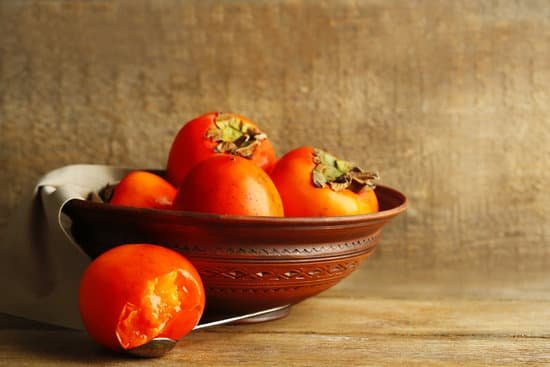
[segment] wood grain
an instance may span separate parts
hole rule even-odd
[[[43,172],[70,163],[91,162],[140,167],[163,167],[171,139],[185,120],[208,110],[233,110],[251,117],[266,129],[281,153],[304,143],[320,146],[380,171],[385,184],[402,189],[412,201],[408,213],[386,229],[379,250],[369,261],[370,275],[387,269],[399,271],[406,282],[464,277],[523,283],[546,276],[550,267],[549,227],[550,199],[547,193],[550,182],[550,124],[548,120],[550,89],[550,8],[545,0],[511,1],[363,1],[342,0],[326,2],[302,1],[159,1],[0,1],[0,186],[0,229],[20,198]]]
[[[420,366],[476,366],[497,365],[501,366],[542,365],[550,363],[550,329],[546,320],[550,319],[550,301],[512,301],[439,299],[421,300],[399,300],[379,297],[373,298],[358,297],[352,300],[319,296],[294,307],[290,315],[283,320],[255,325],[226,326],[192,333],[170,354],[153,363],[159,366],[181,365],[192,366],[330,366],[339,365],[362,366],[366,365],[381,366],[407,365]],[[39,330],[23,323],[9,322],[5,317],[0,319],[0,365],[27,365],[31,366],[76,365],[83,363],[118,366],[135,365],[150,365],[149,361],[130,360],[103,350],[93,344],[84,333],[54,329]]]

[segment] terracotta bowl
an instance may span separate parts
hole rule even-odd
[[[302,218],[245,217],[123,207],[74,199],[65,206],[64,211],[72,220],[71,231],[76,240],[91,257],[95,257],[108,249],[123,243],[155,243],[174,249],[186,256],[198,268],[206,289],[208,314],[224,315],[251,311],[278,306],[294,304],[328,289],[355,270],[364,259],[371,254],[378,242],[382,226],[406,209],[407,201],[403,194],[389,187],[379,186],[376,189],[381,211],[373,214],[346,217]],[[267,318],[283,317],[286,312],[280,312]]]

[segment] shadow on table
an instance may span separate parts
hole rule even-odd
[[[20,364],[22,354],[31,361],[40,362],[57,361],[74,362],[80,364],[104,364],[108,362],[122,362],[126,360],[135,360],[135,358],[129,357],[104,349],[92,341],[85,332],[61,328],[3,314],[0,314],[0,349],[3,355],[3,361],[8,362],[12,359]]]

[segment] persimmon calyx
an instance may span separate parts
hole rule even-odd
[[[370,189],[374,189],[375,185],[373,181],[379,179],[379,174],[375,171],[366,171],[351,162],[339,159],[320,149],[314,149],[313,158],[315,166],[312,172],[312,179],[315,186],[321,188],[328,187],[335,191],[340,191],[348,189],[356,193],[358,193],[366,187]]]
[[[119,182],[115,183],[110,183],[105,186],[98,191],[91,191],[87,196],[87,200],[90,201],[97,203],[109,203],[111,200],[114,194],[114,192]]]
[[[240,156],[246,158],[251,158],[255,150],[268,136],[256,128],[246,123],[237,116],[227,113],[219,113],[214,120],[214,126],[207,130],[206,137],[217,143],[213,151],[219,153],[228,153]]]

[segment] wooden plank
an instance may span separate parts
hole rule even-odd
[[[240,334],[232,337],[229,342],[221,338],[215,339],[201,335],[191,341],[188,346],[182,346],[182,354],[170,356],[171,361],[184,361],[190,365],[204,366],[208,365],[227,366],[243,365],[248,366],[279,366],[283,365],[302,366],[385,366],[406,365],[423,366],[427,365],[440,366],[448,365],[455,366],[507,365],[516,366],[525,363],[541,364],[550,363],[550,341],[546,339],[531,340],[508,338],[497,339],[469,337],[433,337],[383,336],[366,337],[305,334],[300,335],[262,334]]]
[[[499,273],[499,277],[480,278],[480,274],[475,272],[458,272],[457,269],[451,268],[446,271],[429,269],[419,270],[413,274],[410,269],[397,268],[384,266],[384,262],[369,258],[356,271],[332,288],[320,295],[322,297],[385,297],[407,299],[433,299],[434,295],[443,298],[488,299],[497,300],[541,300],[550,301],[550,276],[543,272],[536,276],[524,274],[510,273],[512,274]],[[392,243],[382,243],[379,247],[392,246]]]
[[[280,332],[305,333],[313,331],[311,325],[319,327],[320,333],[334,335],[344,334],[349,336],[362,335],[388,335],[427,336],[440,335],[444,336],[539,337],[550,338],[550,325],[542,320],[550,320],[550,301],[504,301],[451,299],[413,300],[401,299],[357,298],[321,298],[309,300],[295,307],[288,318],[269,326],[269,332]],[[263,330],[264,325],[252,325],[252,331]],[[220,328],[216,331],[240,332],[231,328]]]
[[[166,366],[178,365],[193,366],[337,366],[391,366],[400,365],[423,366],[494,366],[547,365],[550,361],[550,340],[542,338],[499,338],[483,337],[389,336],[385,335],[367,336],[357,336],[310,334],[239,333],[235,335],[220,335],[216,333],[199,332],[189,337],[170,354],[153,362],[125,358],[97,348],[81,335],[67,332],[0,332],[1,366],[59,366],[85,364],[99,364],[109,366],[134,366],[145,365]],[[9,338],[20,344],[19,349],[6,347],[4,340]]]
[[[446,299],[425,301],[376,298],[343,299],[327,297],[317,297],[296,306],[286,319],[255,325],[226,326],[192,333],[170,354],[154,363],[161,366],[183,363],[190,366],[247,366],[284,365],[303,366],[366,365],[443,365],[460,366],[501,365],[542,365],[550,362],[550,302],[471,300]],[[47,330],[19,329],[13,323],[4,328],[0,318],[0,365],[67,365],[86,362],[96,362],[120,366],[131,365],[137,362],[105,351],[93,344],[84,333],[62,330]]]

